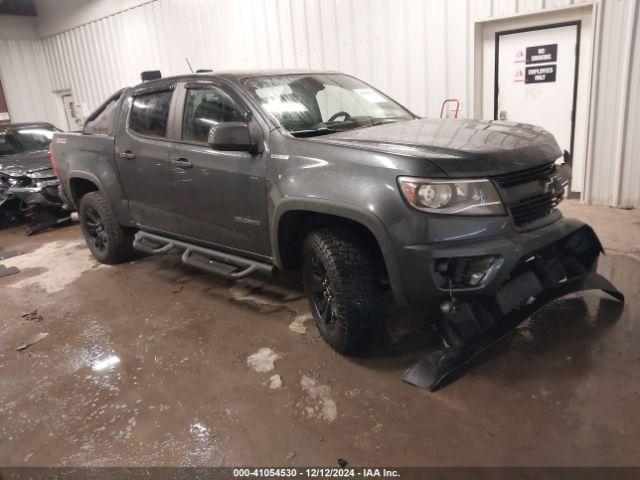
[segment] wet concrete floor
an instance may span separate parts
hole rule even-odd
[[[0,231],[0,246],[5,250],[20,250],[26,253],[0,263],[17,266],[22,272],[0,280],[0,466],[220,465],[335,465],[340,456],[354,465],[458,465],[489,466],[640,465],[640,263],[637,248],[640,220],[638,213],[615,211],[620,220],[612,223],[610,211],[567,204],[571,214],[590,218],[606,246],[616,252],[602,259],[600,268],[628,297],[624,308],[598,291],[567,296],[542,310],[480,359],[460,380],[433,394],[400,382],[402,372],[438,345],[418,314],[390,307],[390,342],[357,359],[337,355],[322,342],[311,320],[296,275],[251,278],[234,284],[183,266],[172,256],[141,258],[120,266],[97,265],[85,248],[77,225],[26,238],[18,227]],[[40,332],[48,335],[23,351],[16,348]]]

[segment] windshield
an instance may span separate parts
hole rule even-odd
[[[33,126],[35,127],[13,128],[9,128],[0,130],[0,156],[2,156],[48,149],[54,133],[59,130],[52,126]]]
[[[355,78],[340,74],[299,74],[256,78],[248,79],[245,84],[259,100],[263,108],[277,119],[282,126],[296,136],[311,136],[401,120],[414,119],[413,115],[397,103]]]

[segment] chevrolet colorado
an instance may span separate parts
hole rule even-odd
[[[447,346],[438,357],[417,365],[404,380],[434,389],[445,377],[545,303],[572,291],[599,287],[622,300],[614,286],[594,272],[601,247],[592,229],[578,220],[564,218],[557,208],[569,180],[570,168],[552,135],[537,126],[495,121],[421,119],[379,91],[351,76],[334,72],[258,71],[196,74],[157,79],[115,93],[91,115],[82,133],[55,133],[51,154],[67,203],[77,208],[88,247],[102,263],[124,262],[135,248],[152,254],[180,250],[185,263],[235,279],[260,271],[300,269],[314,320],[324,340],[338,352],[353,352],[384,331],[383,291],[390,289],[397,303],[422,307],[436,304],[440,311],[435,323]]]

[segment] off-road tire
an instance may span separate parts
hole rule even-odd
[[[122,263],[133,255],[133,236],[131,232],[120,225],[109,203],[100,192],[90,192],[82,197],[79,207],[79,218],[83,234],[88,247],[97,260],[106,264],[113,264]],[[95,235],[92,219],[96,214],[101,224],[100,229],[100,236],[104,241],[103,248],[99,248]]]
[[[341,353],[355,353],[367,344],[379,340],[385,333],[384,305],[379,270],[371,253],[359,237],[347,229],[337,228],[323,228],[309,233],[304,241],[302,252],[302,273],[305,290],[315,322],[322,337],[333,349]],[[327,284],[330,291],[331,318],[329,322],[323,320],[319,305],[322,295],[326,295]],[[322,286],[323,294],[318,293],[318,280]]]

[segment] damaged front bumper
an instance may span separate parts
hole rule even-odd
[[[63,204],[58,194],[59,180],[48,180],[50,181],[39,182],[36,186],[16,187],[9,188],[6,192],[7,196],[18,198],[25,206],[34,205],[39,205],[45,207],[60,208]]]
[[[54,176],[45,176],[42,172],[36,171],[17,172],[13,171],[0,171],[0,212],[9,218],[23,217],[27,218],[30,224],[27,228],[27,234],[32,234],[54,225],[68,221],[70,217],[69,210],[59,194],[59,180]]]
[[[602,290],[619,301],[624,301],[624,297],[607,279],[596,273],[598,257],[603,250],[599,240],[591,227],[575,220],[563,220],[563,224],[554,228],[555,232],[562,231],[564,235],[540,246],[544,236],[534,234],[526,249],[515,250],[521,255],[506,272],[501,268],[500,281],[492,280],[491,287],[478,294],[466,292],[461,295],[452,290],[442,304],[440,316],[437,320],[436,327],[447,343],[447,347],[426,357],[404,373],[403,380],[409,383],[432,391],[438,388],[478,354],[506,335],[536,311],[553,300],[573,292],[594,289]],[[531,245],[538,245],[532,250]]]

